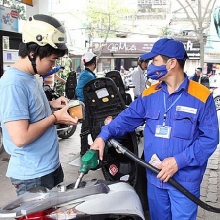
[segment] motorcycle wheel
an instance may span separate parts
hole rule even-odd
[[[4,149],[3,142],[2,129],[0,126],[0,152],[1,154]]]
[[[63,139],[67,139],[72,136],[75,132],[76,130],[76,126],[73,125],[69,127],[70,128],[65,131],[58,131],[57,133],[59,138]]]

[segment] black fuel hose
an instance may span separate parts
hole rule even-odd
[[[156,174],[157,174],[161,171],[149,163],[139,158],[133,153],[123,146],[117,141],[113,139],[110,139],[108,142],[108,147],[112,146],[126,156],[132,160],[136,162],[140,165]],[[215,207],[211,206],[204,202],[194,195],[192,194],[179,183],[175,180],[172,178],[171,177],[168,181],[169,183],[181,192],[187,197],[199,206],[204,209],[211,212],[220,213],[220,208]]]

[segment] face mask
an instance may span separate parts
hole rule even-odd
[[[148,66],[147,71],[147,76],[152,79],[155,80],[159,80],[159,79],[167,74],[169,70],[166,69],[166,66],[169,61],[169,59],[166,64],[160,66],[156,66],[152,63]]]

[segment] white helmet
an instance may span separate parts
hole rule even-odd
[[[82,57],[82,61],[84,64],[89,62],[90,61],[94,58],[98,56],[97,55],[91,52],[86,52]]]
[[[28,19],[24,25],[22,33],[22,37],[23,43],[29,43],[33,42],[38,44],[39,46],[43,46],[47,44],[51,45],[53,48],[57,49],[66,50],[67,48],[65,43],[67,42],[67,38],[65,29],[63,25],[56,19],[50,16],[41,14],[36,14]]]

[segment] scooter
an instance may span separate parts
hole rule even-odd
[[[114,182],[103,180],[82,181],[83,176],[90,170],[96,169],[100,167],[97,152],[90,149],[82,158],[82,164],[79,170],[79,177],[76,182],[68,185],[60,185],[50,190],[42,187],[34,188],[20,196],[0,209],[0,218],[14,218],[18,220],[22,220],[26,219],[33,220],[50,220],[54,219],[61,220],[67,219],[100,220],[117,220],[121,219],[132,220],[145,220],[144,215],[140,200],[137,194],[132,186],[125,182]]]
[[[117,71],[110,71],[112,72],[106,73],[106,77],[97,78],[88,82],[84,87],[84,96],[86,109],[88,117],[89,125],[89,132],[91,135],[93,141],[100,132],[105,120],[110,115],[113,119],[130,104],[131,100],[130,94],[126,93],[126,90],[119,72]],[[104,156],[103,160],[103,164],[101,168],[103,173],[104,178],[109,181],[124,181],[130,184],[135,189],[141,200],[142,205],[144,210],[148,211],[148,204],[146,188],[146,170],[137,163],[133,161],[121,154],[118,154],[114,148],[109,148],[108,152]],[[143,133],[144,125],[139,127],[134,131],[126,134],[122,137],[120,137],[120,142],[125,146],[132,152],[140,158],[144,158],[143,147]]]

